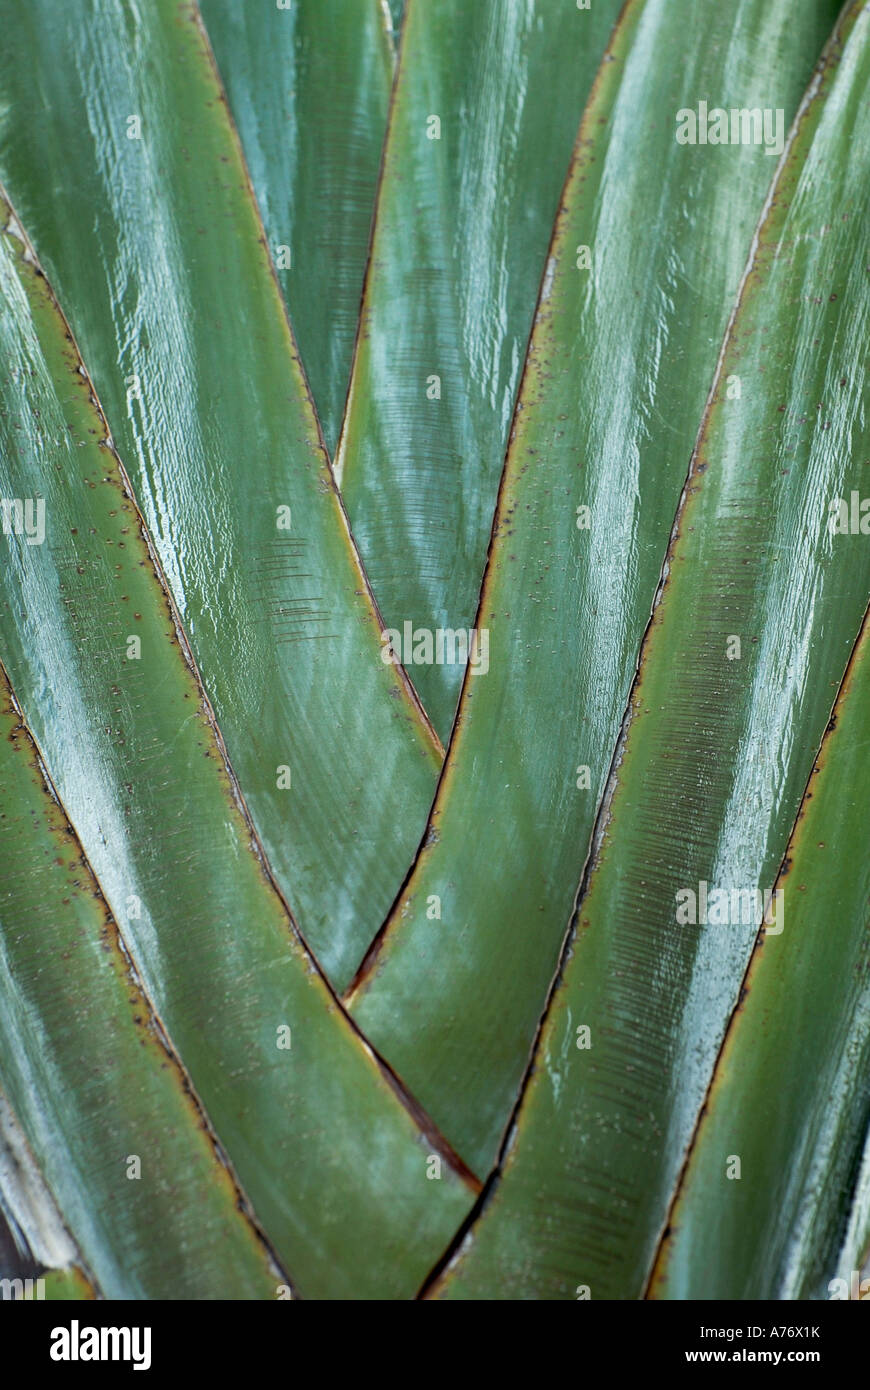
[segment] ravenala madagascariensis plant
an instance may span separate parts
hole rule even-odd
[[[861,811],[870,744],[870,431],[862,385],[870,314],[870,4],[814,0],[529,1],[223,0],[0,2],[0,499],[3,551],[0,634],[0,1276],[14,1293],[35,1273],[56,1298],[820,1298],[866,1260],[870,1240],[870,882]]]

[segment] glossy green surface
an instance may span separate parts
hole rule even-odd
[[[381,0],[296,0],[288,9],[279,9],[273,0],[200,0],[200,7],[239,134],[304,367],[330,454],[336,447],[347,392],[389,103],[394,57]]]
[[[404,622],[430,630],[472,628],[508,431],[555,215],[581,113],[622,0],[597,0],[588,12],[562,0],[486,0],[410,0],[406,12],[359,344],[337,466],[349,517],[386,625],[401,630]],[[450,732],[464,668],[458,664],[414,665],[411,675],[442,741]]]
[[[0,673],[0,821],[4,890],[0,915],[0,1079],[27,1134],[31,1148],[62,1207],[65,1220],[106,1296],[120,1298],[270,1298],[279,1279],[253,1226],[238,1209],[238,1192],[215,1152],[175,1059],[168,1051],[120,947],[115,925],[64,813],[45,784],[36,752]],[[127,1176],[132,1157],[140,1158],[141,1178]]]
[[[437,775],[439,755],[395,669],[381,662],[380,628],[363,583],[322,448],[239,152],[195,10],[168,0],[133,7],[118,0],[76,0],[69,4],[0,0],[0,174],[58,294],[89,366],[174,596],[261,841],[304,934],[329,974],[342,985],[384,917],[421,835]],[[128,138],[130,116],[141,118],[141,139]]]
[[[0,237],[0,497],[45,500],[45,541],[31,545],[24,534],[1,537],[7,557],[0,573],[0,648],[14,691],[155,1007],[268,1237],[303,1297],[404,1297],[412,1293],[471,1202],[469,1192],[446,1163],[440,1182],[426,1181],[426,1158],[432,1147],[352,1031],[293,933],[292,925],[255,854],[198,688],[184,656],[139,525],[81,364],[46,284],[13,223]]]
[[[0,1083],[15,1108],[31,1149],[104,1296],[119,1298],[270,1298],[279,1279],[253,1226],[238,1209],[238,1192],[217,1156],[174,1057],[169,1053],[122,951],[113,919],[66,817],[44,781],[36,750],[21,720],[0,669],[0,854],[3,864],[3,898],[0,904]],[[141,1178],[127,1176],[132,1157],[140,1158]]]
[[[537,1048],[534,1069],[493,1195],[441,1294],[456,1297],[573,1298],[586,1285],[593,1299],[640,1296],[757,931],[758,917],[737,911],[728,923],[681,924],[676,916],[682,890],[771,890],[870,593],[870,553],[861,535],[832,536],[827,529],[830,500],[862,485],[870,436],[862,402],[868,314],[870,136],[862,114],[870,62],[865,8],[838,68],[839,36],[784,164],[728,342],[641,666],[613,795],[573,937]],[[793,888],[786,888],[784,932],[789,934]],[[729,639],[741,637],[741,656],[728,660]],[[741,377],[741,397],[727,396],[733,376]],[[764,948],[778,951],[786,938],[780,934]]]
[[[425,848],[390,923],[381,952],[351,1002],[358,1021],[479,1175],[491,1165],[520,1082],[570,917],[676,510],[727,323],[776,161],[756,146],[694,147],[675,142],[675,112],[713,91],[726,103],[782,107],[790,121],[824,41],[835,7],[755,0],[742,6],[739,26],[722,6],[711,11],[692,0],[649,0],[627,6],[584,121],[544,286],[505,477],[479,622],[489,630],[489,672],[469,677]],[[577,269],[577,245],[592,247],[592,269]],[[580,506],[591,508],[591,529],[578,529]],[[431,896],[441,897],[441,921],[428,917]]]
[[[797,1299],[828,1296],[829,1280],[859,1268],[870,1238],[867,1193],[859,1184],[862,1157],[868,1152],[867,1078],[870,1073],[870,867],[864,811],[870,768],[870,631],[865,626],[787,852],[787,870],[779,879],[788,903],[785,932],[757,943],[739,1010],[735,1014],[718,1065],[651,1290],[654,1298]],[[741,1180],[726,1179],[728,1155],[741,1157]]]

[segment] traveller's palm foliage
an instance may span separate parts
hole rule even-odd
[[[0,2],[0,472],[5,556],[0,597],[0,1204],[0,1276],[46,1274],[45,1295],[153,1298],[819,1297],[861,1265],[870,1242],[868,887],[861,818],[870,712],[863,352],[870,324],[870,4],[829,0],[592,0],[592,4],[343,0],[126,4],[124,0]]]

